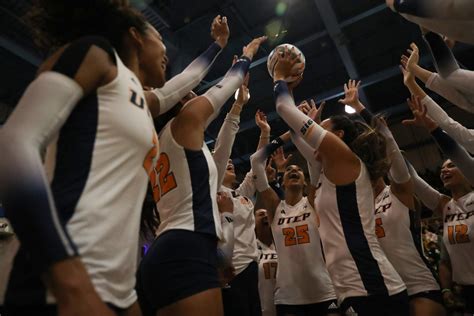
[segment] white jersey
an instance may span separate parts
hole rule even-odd
[[[327,267],[330,274],[340,302],[349,297],[353,297],[373,295],[393,295],[405,291],[405,285],[400,277],[386,257],[382,250],[375,234],[374,207],[373,191],[368,172],[365,166],[361,161],[361,171],[355,182],[342,186],[336,186],[321,173],[321,186],[317,193],[315,204],[320,220],[320,225],[319,229],[325,255]]]
[[[278,257],[278,268],[276,277],[275,304],[296,305],[312,304],[336,299],[336,295],[324,262],[316,220],[316,214],[305,196],[293,206],[289,205],[283,200],[276,209],[271,226]]]
[[[375,231],[381,246],[387,257],[401,277],[407,288],[408,295],[413,295],[418,293],[427,291],[440,290],[439,286],[416,246],[412,232],[413,223],[411,222],[410,211],[391,191],[390,186],[386,186],[382,192],[375,198]]]
[[[172,135],[171,128],[172,119],[162,130],[159,137],[160,143],[160,150],[159,161],[157,165],[154,193],[160,217],[160,224],[157,230],[157,237],[166,231],[178,229],[192,231],[211,235],[221,239],[222,233],[220,217],[216,200],[217,194],[217,172],[215,163],[207,146],[204,141],[201,150],[196,151],[186,149],[177,143]]]
[[[234,248],[232,262],[236,275],[240,274],[251,262],[258,260],[258,252],[255,231],[255,225],[254,206],[249,196],[244,195],[245,191],[240,190],[241,187],[245,187],[247,186],[246,182],[253,181],[251,173],[248,173],[241,186],[236,190],[232,190],[223,186],[222,185],[220,191],[227,192],[231,194],[233,201],[234,209],[233,213],[234,217]]]
[[[122,308],[128,307],[138,299],[134,290],[137,265],[139,226],[143,201],[147,190],[148,172],[143,166],[151,164],[156,155],[157,137],[140,82],[133,72],[128,69],[116,54],[117,76],[111,82],[99,88],[95,92],[80,100],[48,148],[45,157],[45,166],[52,192],[59,215],[77,248],[82,262],[85,266],[96,291],[102,300]],[[23,304],[36,301],[42,290],[36,286],[34,296],[24,297],[17,296]],[[56,301],[49,291],[42,300],[52,304]],[[14,264],[11,278],[19,278],[23,277]],[[11,279],[10,284],[14,286],[21,283]],[[13,293],[15,289],[9,288],[6,295],[8,301],[9,291]],[[31,275],[31,271],[25,271],[25,278]],[[33,286],[32,281],[25,281]]]
[[[450,258],[452,269],[453,281],[462,285],[474,285],[474,192],[470,192],[456,201],[452,199],[446,204],[443,210],[444,225],[443,234],[443,241],[448,252]]]
[[[278,264],[276,251],[273,243],[269,246],[258,240],[257,240],[259,255],[259,271],[258,282],[260,301],[261,302],[262,316],[276,316],[276,310],[274,300],[274,293],[275,289],[277,268]]]

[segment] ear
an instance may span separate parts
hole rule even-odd
[[[341,139],[344,137],[344,130],[337,130],[333,132],[335,135]]]
[[[133,27],[130,27],[128,30],[128,35],[134,44],[135,44],[141,49],[142,49],[144,45],[143,40],[143,35],[139,32],[137,28]]]

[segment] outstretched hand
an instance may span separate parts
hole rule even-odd
[[[325,101],[323,101],[317,106],[314,100],[310,98],[310,102],[306,101],[307,100],[302,101],[298,107],[299,110],[309,117],[315,122],[318,124],[322,123],[321,122],[322,113],[324,109],[325,105]]]
[[[269,124],[268,123],[265,113],[258,109],[255,115],[255,120],[256,124],[259,128],[261,132],[262,133],[268,135],[270,134],[271,128]]]
[[[266,41],[267,37],[265,36],[260,36],[262,37],[255,38],[248,44],[247,45],[243,47],[243,55],[247,57],[251,60],[252,60],[262,43]]]
[[[358,81],[350,79],[348,83],[344,84],[344,91],[345,95],[343,99],[339,99],[338,102],[342,104],[351,106],[355,110],[359,113],[365,108],[363,104],[361,103],[359,99],[359,95],[358,91],[361,83],[361,81]]]
[[[418,66],[419,60],[419,50],[416,44],[411,42],[410,49],[407,49],[408,55],[403,55],[402,54],[400,64],[401,62],[401,66],[400,68],[402,72],[404,78],[403,81],[405,85],[412,83],[415,79],[414,74],[413,75],[414,69]]]
[[[296,54],[294,47],[290,49],[288,47],[284,47],[282,51],[278,52],[276,66],[275,64],[273,75],[274,73],[274,81],[283,80],[287,78],[294,77],[301,77],[304,69],[304,64],[300,62],[301,54]]]
[[[414,119],[403,120],[402,123],[407,126],[415,126],[422,127],[426,129],[430,132],[434,130],[438,127],[437,123],[430,118],[427,114],[427,110],[426,105],[423,105],[418,97],[411,95],[411,99],[407,99],[407,102],[414,116]]]
[[[284,172],[288,164],[292,157],[292,153],[287,156],[286,157],[282,147],[279,147],[272,155],[272,159],[277,167],[277,171],[280,172]]]
[[[211,25],[211,35],[212,37],[221,48],[223,48],[227,45],[230,33],[226,16],[222,17],[219,15],[214,18],[214,19]]]

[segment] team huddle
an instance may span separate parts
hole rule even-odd
[[[218,16],[211,22],[211,45],[180,73],[167,81],[165,75],[168,59],[161,34],[125,1],[103,0],[72,3],[44,0],[35,3],[28,17],[38,43],[53,52],[40,67],[35,78],[0,131],[0,198],[19,242],[12,258],[0,307],[0,315],[299,315],[387,315],[442,316],[453,299],[453,284],[463,285],[464,314],[474,314],[474,158],[474,132],[450,118],[417,82],[468,112],[474,113],[473,71],[461,69],[450,48],[448,38],[473,44],[474,5],[467,0],[386,0],[388,7],[419,25],[437,72],[420,67],[418,46],[413,43],[399,61],[404,83],[412,97],[406,101],[414,117],[402,123],[427,129],[447,159],[442,165],[440,177],[450,196],[440,193],[423,180],[403,154],[383,117],[371,113],[359,98],[360,81],[350,79],[344,86],[344,98],[338,102],[353,108],[357,115],[337,115],[321,120],[324,102],[318,106],[311,100],[296,104],[292,93],[303,79],[306,61],[302,52],[290,43],[277,46],[268,57],[269,80],[273,80],[276,112],[290,130],[271,140],[271,128],[264,113],[257,110],[254,121],[260,130],[259,144],[250,158],[251,168],[238,185],[231,153],[240,122],[240,113],[249,101],[249,70],[254,57],[267,38],[258,36],[243,47],[222,80],[198,97],[193,91],[208,73],[230,38],[227,18]],[[436,274],[429,267],[420,245],[419,222],[421,203],[443,219],[443,240],[448,264]],[[212,152],[205,141],[205,131],[229,99],[235,95],[235,101],[222,124]],[[292,164],[284,149],[294,145],[306,162],[304,166]],[[143,255],[139,248],[144,242],[147,246]]]

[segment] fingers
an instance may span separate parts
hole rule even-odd
[[[413,51],[413,52],[418,53],[419,50],[416,44],[412,42],[410,45],[410,46]]]
[[[291,154],[289,154],[285,160],[287,162],[289,162],[291,159],[293,155]]]
[[[316,104],[314,100],[312,99],[310,99],[310,107],[312,108],[316,108]]]
[[[415,126],[416,124],[416,119],[406,119],[402,121],[402,124],[406,126]]]

